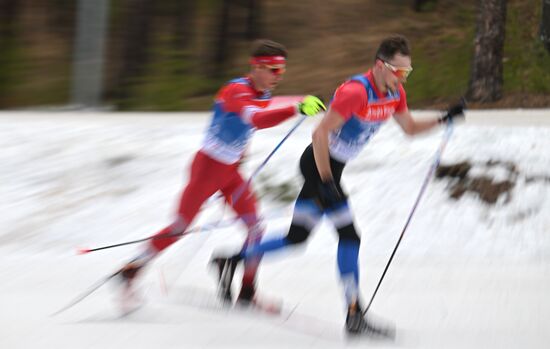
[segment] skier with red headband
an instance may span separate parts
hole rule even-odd
[[[131,292],[136,277],[143,271],[144,267],[162,251],[178,240],[191,224],[204,202],[218,191],[222,193],[237,215],[247,225],[248,233],[244,246],[260,241],[263,231],[257,211],[256,199],[250,188],[238,171],[239,163],[254,130],[272,127],[281,123],[299,113],[308,116],[312,116],[326,109],[321,100],[314,96],[307,96],[300,103],[276,109],[266,110],[271,100],[271,92],[282,79],[285,70],[287,51],[283,45],[269,40],[258,40],[253,47],[250,62],[251,68],[248,75],[230,81],[224,85],[216,95],[213,108],[213,116],[202,145],[192,161],[188,183],[182,193],[175,221],[155,234],[139,255],[121,269],[120,274],[126,293]],[[246,262],[238,300],[244,303],[251,302],[255,295],[255,278],[260,258],[253,258]],[[220,295],[227,301],[233,300],[230,292]]]

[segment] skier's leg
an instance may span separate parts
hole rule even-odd
[[[159,253],[179,239],[181,233],[185,231],[196,215],[205,200],[216,192],[219,186],[217,182],[219,177],[223,178],[224,165],[217,162],[211,159],[199,151],[192,162],[189,181],[181,196],[177,219],[171,224],[154,235],[155,238],[150,241],[142,252],[135,258],[124,266],[121,271],[121,275],[124,281],[129,285],[141,269]]]
[[[180,199],[175,222],[158,232],[155,236],[176,235],[165,238],[156,239],[152,240],[150,246],[157,253],[163,250],[178,240],[180,236],[177,234],[182,234],[192,222],[195,217],[206,200],[214,194],[219,188],[219,176],[221,169],[216,162],[199,152],[192,166],[189,182],[183,191]]]
[[[266,253],[271,253],[284,248],[290,245],[297,245],[307,240],[312,230],[316,227],[323,214],[313,200],[307,200],[297,199],[295,206],[292,221],[287,235],[279,237],[274,237],[260,242],[254,245],[249,245],[238,254],[231,257],[238,261],[245,259],[245,260],[258,257]]]
[[[226,283],[230,286],[232,275],[236,267],[237,263],[244,259],[245,261],[252,260],[259,258],[265,253],[282,249],[290,245],[298,244],[305,241],[322,217],[322,212],[314,199],[316,184],[311,182],[309,174],[307,177],[302,170],[305,178],[305,183],[296,202],[291,225],[288,234],[282,237],[276,237],[256,244],[246,243],[240,253],[228,258],[226,257],[217,257],[212,260],[217,264],[220,271],[220,284],[224,281],[221,277],[223,275],[231,275]],[[314,166],[313,155],[306,149],[301,160],[301,168],[305,158],[310,166]],[[247,215],[247,217],[257,220],[256,215]],[[244,282],[248,281],[245,274]],[[250,197],[247,193],[245,197]],[[233,204],[239,204],[238,201]]]
[[[322,216],[321,212],[313,200],[297,200],[292,223],[287,235],[283,237],[276,237],[253,244],[245,244],[244,248],[237,254],[231,257],[216,257],[211,261],[218,267],[219,273],[219,293],[221,297],[227,300],[231,300],[231,285],[234,272],[238,263],[244,260],[249,269],[250,274],[245,270],[241,292],[239,298],[245,299],[252,294],[251,300],[255,292],[254,283],[258,264],[250,264],[250,260],[259,262],[264,253],[273,252],[287,247],[287,246],[299,244],[305,241]]]
[[[337,262],[341,280],[343,287],[345,300],[347,305],[346,328],[347,332],[352,334],[363,332],[367,325],[362,313],[363,310],[360,302],[359,281],[359,273],[358,260],[360,245],[360,238],[357,233],[353,223],[353,219],[348,205],[346,204],[327,214],[333,223],[337,230],[339,235],[339,241],[337,251]]]
[[[291,224],[287,236],[274,238],[264,241],[258,245],[252,246],[241,252],[240,256],[233,256],[238,259],[249,258],[267,252],[284,248],[289,245],[299,244],[307,240],[311,232],[317,225],[322,217],[322,210],[318,203],[318,188],[320,181],[320,177],[317,170],[314,158],[312,146],[310,145],[304,151],[300,159],[300,170],[304,179],[304,183],[296,201]]]
[[[337,260],[339,272],[344,289],[345,298],[348,305],[358,300],[359,296],[359,279],[358,256],[360,244],[360,238],[357,233],[353,221],[353,217],[347,202],[343,202],[338,208],[327,211],[327,217],[331,220],[339,235],[339,241],[337,251]]]
[[[358,260],[360,245],[360,239],[353,222],[353,218],[349,206],[345,204],[334,210],[329,211],[327,215],[331,220],[337,229],[339,236],[337,255],[338,268],[343,286],[345,299],[347,306],[347,311],[345,327],[347,332],[352,335],[359,334],[367,334],[373,336],[380,336],[388,338],[393,337],[393,329],[389,327],[385,327],[374,324],[364,316],[359,287],[359,271]]]
[[[258,244],[263,236],[264,229],[258,216],[256,199],[254,194],[238,172],[236,168],[230,181],[222,190],[228,202],[234,211],[247,227],[247,237],[243,245],[242,250],[244,250],[249,246]],[[257,271],[261,260],[261,254],[252,258],[245,260],[242,281],[241,290],[238,297],[239,300],[247,302],[253,299],[255,292],[255,283]],[[229,292],[229,288],[225,291]]]
[[[342,195],[341,201],[333,204],[329,207],[323,207],[323,211],[332,222],[338,232],[339,240],[337,251],[337,260],[338,268],[343,286],[345,299],[347,306],[346,329],[349,333],[359,333],[364,332],[368,325],[362,313],[359,288],[359,274],[358,259],[360,244],[360,238],[356,230],[353,222],[353,218],[346,195],[340,184],[341,178],[345,164],[337,161],[331,158],[330,162],[333,178],[338,190]],[[321,181],[318,176],[317,189],[321,185]],[[321,195],[318,189],[317,195]]]

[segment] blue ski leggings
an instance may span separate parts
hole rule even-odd
[[[360,238],[353,224],[353,217],[345,195],[342,201],[330,207],[323,207],[320,198],[320,190],[321,180],[314,159],[312,146],[310,144],[302,155],[300,162],[300,168],[305,181],[296,202],[290,228],[286,236],[265,240],[258,244],[252,245],[245,249],[236,257],[246,259],[259,256],[305,242],[325,214],[332,221],[339,235],[339,241],[337,249],[337,262],[339,271],[344,288],[345,296],[348,304],[359,299],[358,287],[359,281],[358,257],[360,244]],[[334,180],[339,190],[343,193],[339,183],[345,164],[331,158],[330,162]]]

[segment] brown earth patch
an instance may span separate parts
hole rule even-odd
[[[436,178],[442,179],[446,177],[451,178],[450,197],[458,200],[467,192],[473,193],[486,203],[491,205],[495,204],[502,195],[505,196],[505,203],[508,203],[512,197],[512,191],[515,186],[519,173],[517,167],[514,163],[494,160],[490,160],[486,162],[473,164],[470,161],[466,161],[450,165],[440,165],[436,172]],[[472,175],[470,172],[473,166],[480,167],[483,169],[487,169],[498,166],[503,167],[508,171],[508,179],[497,181],[489,175]]]

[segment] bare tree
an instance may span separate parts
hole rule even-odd
[[[213,60],[214,69],[209,73],[217,77],[222,76],[226,67],[226,63],[230,60],[231,48],[235,41],[244,39],[251,40],[258,38],[260,34],[261,22],[261,0],[218,0],[221,2],[215,31],[216,35],[214,47]]]
[[[16,15],[20,6],[18,0],[0,0],[0,40],[8,39],[14,36],[15,32],[15,25]]]
[[[101,103],[101,99],[103,92],[104,50],[106,38],[109,2],[108,0],[97,0],[92,3],[85,0],[78,0],[78,7],[76,37],[74,47],[71,98],[71,103],[84,107],[98,107]]]
[[[474,53],[471,76],[467,95],[469,100],[480,102],[489,102],[498,100],[502,98],[503,76],[503,51],[505,36],[506,8],[507,0],[479,0],[479,11],[477,21],[477,30],[474,45]]]
[[[131,95],[130,90],[136,80],[144,70],[149,58],[148,48],[151,40],[151,28],[153,16],[154,1],[146,0],[128,0],[123,3],[123,12],[121,15],[123,23],[121,26],[122,33],[121,34],[122,38],[121,42],[122,50],[120,66],[120,70],[115,73],[114,97],[122,103]]]
[[[260,35],[261,11],[261,0],[248,0],[247,6],[248,10],[247,18],[246,23],[247,23],[246,32],[246,38],[249,40],[257,39]]]
[[[176,4],[175,13],[175,25],[174,34],[175,42],[174,46],[177,48],[186,49],[191,42],[194,34],[193,30],[195,27],[194,23],[196,18],[197,6],[197,0],[177,0]]]
[[[71,43],[75,39],[75,31],[77,27],[76,22],[78,15],[78,1],[72,0],[50,0],[45,2],[47,6],[46,10],[48,14],[48,30]]]
[[[229,42],[231,34],[230,32],[231,26],[231,16],[232,0],[222,0],[221,10],[219,14],[219,20],[217,23],[217,29],[216,33],[214,57],[214,69],[210,72],[212,76],[218,77],[222,75],[225,67],[225,62],[228,60]]]
[[[0,107],[4,107],[8,104],[7,100],[8,92],[10,89],[12,74],[9,67],[13,62],[12,52],[16,46],[17,40],[16,34],[17,16],[20,9],[20,5],[18,0],[0,0]]]
[[[542,18],[540,27],[540,31],[541,39],[546,49],[550,52],[550,0],[542,0]]]

